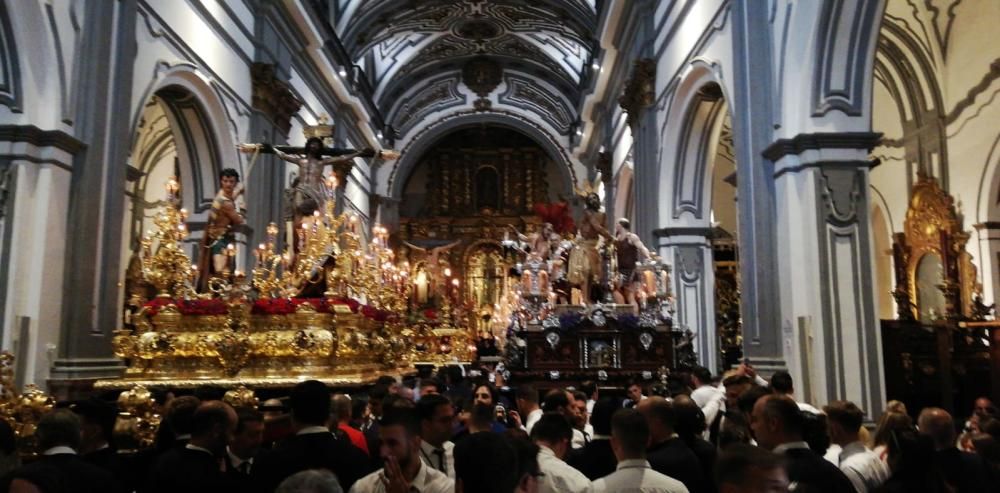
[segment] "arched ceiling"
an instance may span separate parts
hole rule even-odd
[[[341,41],[357,65],[363,68],[374,89],[376,103],[401,137],[414,128],[414,123],[443,109],[488,111],[495,105],[536,114],[560,134],[567,135],[578,118],[577,110],[582,84],[587,82],[592,57],[597,19],[594,0],[335,0],[335,26]]]

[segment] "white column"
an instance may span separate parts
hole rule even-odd
[[[776,207],[782,349],[801,398],[817,405],[842,398],[854,402],[871,416],[880,416],[884,402],[884,384],[879,327],[875,308],[873,254],[870,229],[867,149],[877,140],[878,134],[810,134],[776,142],[764,154],[775,162]]]
[[[696,335],[694,344],[699,363],[715,373],[718,369],[718,333],[715,321],[715,280],[712,248],[710,240],[710,228],[662,228],[654,232],[659,238],[659,254],[672,265],[672,277],[676,310],[674,327],[682,330],[689,329]]]

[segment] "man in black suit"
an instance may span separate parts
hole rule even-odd
[[[348,491],[355,481],[371,472],[369,458],[346,438],[341,439],[331,433],[327,426],[331,405],[329,389],[322,382],[311,380],[299,383],[293,390],[289,400],[295,434],[276,444],[272,453],[262,457],[251,471],[252,480],[261,491],[272,492],[283,479],[299,471],[310,469],[328,469],[336,475],[344,491]]]
[[[704,472],[704,477],[710,480],[714,477],[714,472],[717,453],[716,447],[701,436],[707,428],[705,414],[695,401],[686,395],[679,395],[674,398],[673,405],[676,418],[675,431],[696,455]]]
[[[225,460],[226,448],[233,438],[237,423],[237,416],[232,407],[221,401],[206,401],[201,403],[193,415],[191,423],[191,438],[183,448],[176,447],[162,454],[155,463],[147,481],[146,491],[154,492],[214,493],[231,490],[232,483],[225,473]]]
[[[262,413],[256,409],[247,407],[242,407],[235,410],[238,419],[234,437],[227,448],[226,455],[226,472],[240,491],[246,491],[250,489],[252,484],[250,478],[252,470],[262,451],[261,446],[263,441],[264,423],[264,418]]]
[[[617,459],[610,444],[612,416],[614,412],[622,407],[620,401],[611,397],[603,397],[594,405],[590,420],[594,430],[594,434],[590,442],[583,447],[570,452],[566,461],[569,465],[580,471],[591,480],[595,480],[611,474],[616,471]]]
[[[84,460],[110,472],[122,487],[124,491],[133,491],[135,484],[135,478],[124,459],[110,443],[117,412],[113,404],[96,398],[91,398],[72,405],[71,410],[81,419],[81,439],[78,451]]]
[[[997,484],[990,484],[989,474],[987,466],[979,455],[961,451],[956,446],[955,426],[952,416],[945,410],[938,408],[926,408],[920,412],[918,420],[918,427],[921,434],[929,436],[934,443],[935,451],[935,461],[940,467],[948,483],[958,493],[996,491]]]
[[[675,432],[676,417],[671,403],[662,397],[653,396],[639,402],[637,409],[646,418],[650,431],[650,444],[646,456],[652,469],[677,480],[683,483],[691,493],[702,493],[710,491],[701,466],[695,454]]]
[[[119,489],[111,473],[82,459],[75,450],[80,446],[81,427],[79,418],[71,411],[60,409],[43,416],[38,423],[35,434],[41,453],[39,460],[15,470],[0,482],[0,491],[40,491],[46,493],[82,493],[115,491]]]
[[[787,396],[772,394],[759,398],[754,405],[750,419],[751,428],[758,445],[775,453],[784,456],[786,460],[789,480],[810,491],[837,493],[854,491],[853,486],[846,476],[834,465],[812,451],[803,439],[804,419],[796,402]]]

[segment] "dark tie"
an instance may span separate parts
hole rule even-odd
[[[248,461],[243,461],[238,467],[239,472],[245,475],[249,475],[250,466],[250,462]]]
[[[443,472],[447,473],[446,468],[444,457],[444,449],[434,449],[434,453],[437,457],[438,461],[438,465],[437,469]]]

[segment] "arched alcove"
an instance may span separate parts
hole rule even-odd
[[[736,189],[737,169],[730,112],[723,88],[710,64],[700,62],[695,64],[676,90],[667,121],[680,122],[666,127],[662,145],[659,183],[663,191],[659,204],[659,217],[668,226],[661,230],[662,244],[675,270],[674,281],[678,302],[677,319],[682,328],[694,331],[696,350],[701,364],[715,371],[737,362],[742,355],[742,341],[739,257],[739,232]]]
[[[181,85],[172,84],[158,89],[148,98],[143,106],[136,124],[126,175],[126,205],[123,218],[122,255],[121,272],[124,278],[124,302],[134,294],[147,295],[139,280],[138,263],[139,240],[148,232],[155,229],[153,219],[165,204],[166,195],[165,183],[174,176],[180,184],[181,206],[190,211],[189,228],[194,233],[189,240],[188,254],[195,263],[200,253],[195,246],[217,188],[218,174],[223,168],[219,139],[204,105],[197,95]]]

